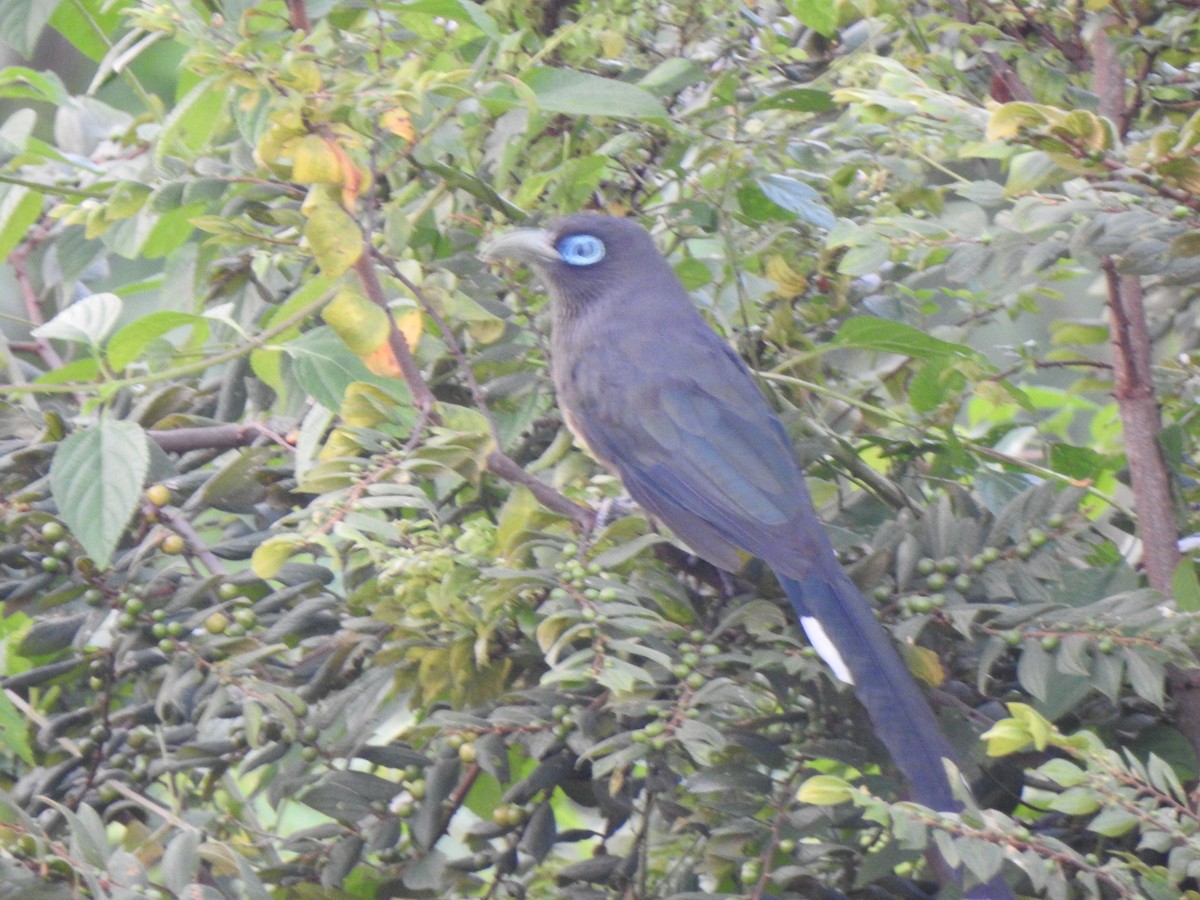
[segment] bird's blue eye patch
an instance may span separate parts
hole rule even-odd
[[[586,234],[572,234],[561,238],[556,245],[556,249],[561,259],[566,263],[573,266],[589,266],[602,260],[607,252],[603,241],[594,235]]]

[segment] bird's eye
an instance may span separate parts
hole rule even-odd
[[[605,257],[606,249],[603,241],[591,234],[574,234],[562,238],[556,245],[556,249],[563,261],[571,266],[588,266],[596,263]]]

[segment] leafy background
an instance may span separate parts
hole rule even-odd
[[[1194,889],[1200,849],[1193,795],[1200,738],[1191,664],[1200,585],[1176,538],[1194,531],[1200,114],[1196,113],[1198,17],[1194,3],[617,2],[494,0],[180,2],[0,0],[0,35],[14,55],[0,74],[0,335],[6,376],[0,388],[0,760],[0,891],[42,897],[820,897],[932,889],[922,850],[934,844],[974,882],[1000,874],[1026,896],[1177,897]],[[960,818],[909,805],[860,713],[800,639],[768,575],[753,565],[731,581],[695,562],[632,510],[594,528],[592,509],[622,493],[563,430],[546,376],[544,299],[521,271],[488,271],[474,255],[488,233],[582,208],[634,215],[648,226],[699,306],[760,374],[792,435],[835,546],[930,690],[980,800]]]

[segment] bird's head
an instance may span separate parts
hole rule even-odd
[[[486,262],[508,258],[530,265],[546,285],[562,312],[574,312],[590,305],[596,298],[620,296],[628,286],[645,286],[646,282],[665,277],[674,281],[673,273],[645,229],[632,220],[591,213],[579,213],[556,221],[547,229],[518,229],[497,236],[482,246],[480,255]]]

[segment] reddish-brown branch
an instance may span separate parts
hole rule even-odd
[[[149,431],[148,435],[163,451],[180,453],[204,449],[228,449],[249,445],[263,436],[290,449],[291,443],[262,423],[248,422],[204,427],[181,428],[159,431]]]
[[[308,14],[305,0],[287,0],[287,4],[289,16],[289,23],[293,30],[299,31],[305,33],[311,32],[311,23]]]
[[[494,451],[486,457],[487,470],[498,477],[529,489],[543,506],[555,512],[570,518],[584,531],[590,530],[595,522],[595,512],[589,508],[574,502],[523,469],[511,458],[499,451]]]
[[[9,254],[8,261],[12,268],[30,323],[36,328],[44,323],[37,293],[28,272],[28,257],[32,250],[48,236],[48,230],[40,224],[30,232],[22,243]],[[61,368],[65,363],[48,340],[35,338],[38,353],[51,369]]]
[[[398,281],[411,292],[426,313],[437,325],[442,333],[442,338],[453,355],[477,407],[487,420],[496,449],[488,454],[485,461],[487,471],[501,479],[527,487],[544,507],[572,519],[584,531],[591,530],[595,521],[595,512],[589,508],[574,502],[532,475],[499,449],[499,433],[465,353],[449,325],[437,311],[422,290],[386,258],[379,256],[379,260]],[[371,252],[369,247],[355,267],[367,266],[374,277]],[[375,283],[378,294],[382,299],[382,290],[376,278]],[[386,304],[375,300],[386,309]],[[422,379],[421,386],[428,391]],[[375,299],[368,288],[368,295]],[[398,332],[393,323],[393,331]],[[405,342],[401,334],[400,341]]]
[[[1110,332],[1113,349],[1114,394],[1120,410],[1147,577],[1151,586],[1170,596],[1174,570],[1180,559],[1170,477],[1159,441],[1162,424],[1151,375],[1152,350],[1144,309],[1142,285],[1138,277],[1118,274],[1114,261],[1107,257],[1101,262],[1107,285]],[[1112,14],[1101,22],[1092,39],[1094,88],[1098,98],[1100,114],[1118,123],[1123,131],[1126,124],[1126,78],[1108,30],[1121,24]]]
[[[1138,516],[1138,529],[1143,548],[1145,572],[1151,586],[1167,595],[1171,594],[1173,573],[1180,559],[1170,477],[1159,442],[1161,418],[1151,379],[1150,339],[1146,324],[1141,284],[1136,277],[1119,275],[1112,260],[1106,257],[1102,264],[1107,284],[1110,331],[1114,356],[1114,394],[1121,414],[1128,463]]]
[[[1109,29],[1120,23],[1116,16],[1110,15],[1103,18],[1096,29],[1092,42],[1093,86],[1098,98],[1098,110],[1100,115],[1110,119],[1117,124],[1118,133],[1124,134],[1128,126],[1125,90],[1125,73],[1121,67],[1115,46],[1109,35]]]
[[[992,70],[996,79],[1002,86],[1006,100],[1032,102],[1034,97],[1031,91],[1012,67],[998,53],[982,50],[986,39],[981,35],[972,35],[971,39],[980,49]],[[966,7],[960,2],[952,2],[951,7],[957,20],[969,24],[975,24],[973,17]]]
[[[367,297],[387,313],[389,346],[412,396],[418,411],[436,421],[436,398],[424,378],[411,352],[405,337],[396,324],[374,266],[374,259],[368,242],[364,242],[363,252],[353,267],[360,280]]]

